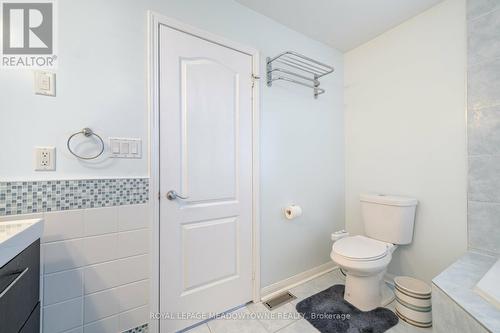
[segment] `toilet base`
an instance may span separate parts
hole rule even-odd
[[[346,279],[344,299],[351,304],[360,310],[364,311],[368,311],[381,306],[382,298],[382,284],[384,283],[383,278],[386,270],[371,276],[355,276],[348,273]]]

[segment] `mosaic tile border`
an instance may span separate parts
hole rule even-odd
[[[13,182],[0,182],[0,216],[24,214],[77,209],[115,206],[147,203],[149,198],[149,178],[117,178],[115,179],[60,180]]]
[[[124,333],[148,333],[148,324],[145,324],[140,326],[123,332]]]

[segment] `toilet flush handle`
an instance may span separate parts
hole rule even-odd
[[[331,238],[333,242],[337,241],[341,239],[349,236],[349,233],[347,231],[343,230],[339,231],[338,231],[331,234]]]

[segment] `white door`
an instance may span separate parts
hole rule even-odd
[[[220,313],[252,300],[252,57],[228,47],[161,25],[159,34],[160,128],[160,312],[174,314],[174,319],[160,321],[160,332],[173,332],[205,319],[201,314],[206,315]],[[180,196],[165,198],[168,191],[175,191]]]

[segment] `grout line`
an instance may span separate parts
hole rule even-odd
[[[96,238],[105,236],[116,235],[140,231],[150,230],[150,228],[148,227],[141,227],[143,228],[129,230],[125,230],[106,233],[88,236],[86,236],[71,238],[59,240],[45,242],[41,242],[41,245],[45,245],[54,244],[71,241],[82,240]]]
[[[76,300],[81,298],[82,299],[85,297],[82,295],[79,296],[73,297],[65,300],[50,304],[46,305],[42,304],[40,304],[41,308],[43,308],[43,309],[64,303]]]
[[[135,284],[142,282],[148,281],[149,279],[150,278],[147,278],[143,279],[127,283],[112,287],[108,288],[95,292],[87,294],[86,295],[83,291],[82,295],[74,297],[57,302],[45,305],[46,304],[41,304],[41,307],[46,308],[46,307],[50,307],[81,298],[82,302],[85,297],[93,295],[111,290],[117,289],[128,285]],[[144,305],[139,306],[140,307]],[[130,310],[125,310],[128,311]]]
[[[477,66],[490,63],[500,60],[500,56],[495,56],[493,57],[489,57],[484,59],[480,61],[474,62],[469,62],[467,65],[467,72],[469,72],[471,67],[477,67]],[[469,83],[469,80],[468,81]]]
[[[467,199],[468,203],[481,203],[495,205],[500,205],[500,201],[490,201],[486,200],[484,201],[479,200],[475,200]]]
[[[48,273],[44,273],[44,276],[50,275],[52,274],[65,272],[69,271],[74,270],[91,267],[99,265],[113,262],[126,259],[145,255],[149,255],[149,251],[144,253],[136,254],[132,256],[121,257],[96,263],[88,264],[81,266],[71,268],[52,272]]]
[[[302,319],[298,319],[294,320],[288,324],[277,330],[272,333],[276,333],[281,331],[295,324],[296,323],[297,323],[301,320],[303,320],[303,317]]]
[[[492,257],[498,258],[498,257],[500,254],[499,252],[495,252],[490,250],[484,249],[482,249],[475,247],[470,246],[470,243],[468,243],[468,251],[471,252]]]
[[[485,106],[475,107],[474,107],[467,105],[467,113],[470,113],[476,111],[481,111],[487,109],[494,109],[500,107],[500,103],[495,103],[493,104]],[[500,58],[499,59],[500,61]]]
[[[498,7],[491,10],[489,11],[478,15],[474,17],[469,19],[468,17],[466,20],[467,21],[466,23],[472,22],[484,17],[493,13],[500,10],[500,7]]]
[[[126,312],[133,311],[148,305],[150,303],[143,305],[126,310],[122,311],[112,315],[104,317],[95,321],[90,322],[88,323],[84,323],[82,322],[82,324],[64,331],[60,333],[66,333],[79,328],[83,328],[88,325],[95,323],[102,320],[108,319],[113,317],[118,316]],[[141,326],[148,323],[143,323],[145,324],[141,324],[138,326]],[[82,321],[83,320],[84,317],[82,317]]]
[[[113,317],[118,316],[126,312],[133,311],[149,305],[149,301],[148,303],[142,305],[126,310],[118,312],[115,314],[101,318],[100,319],[89,322],[82,325],[83,326],[89,325],[97,322],[103,320]],[[146,324],[147,323],[142,323],[144,324],[140,324],[139,326]],[[129,328],[132,329],[134,328]]]
[[[480,157],[489,157],[496,158],[500,157],[500,153],[490,153],[474,154],[470,154],[469,152],[468,156],[469,158]]]
[[[149,253],[144,253],[142,254],[138,254],[120,258],[109,260],[106,261],[93,264],[90,264],[77,267],[49,273],[40,274],[41,277],[51,276],[52,275],[81,269],[85,268],[94,267],[99,265],[106,264],[114,262],[128,259],[133,258],[149,255]]]
[[[91,296],[100,293],[105,292],[110,290],[114,290],[128,285],[141,283],[142,282],[149,281],[149,278],[145,278],[139,280],[130,282],[112,287],[111,288],[107,288],[102,290],[86,294],[83,294],[84,297]]]

